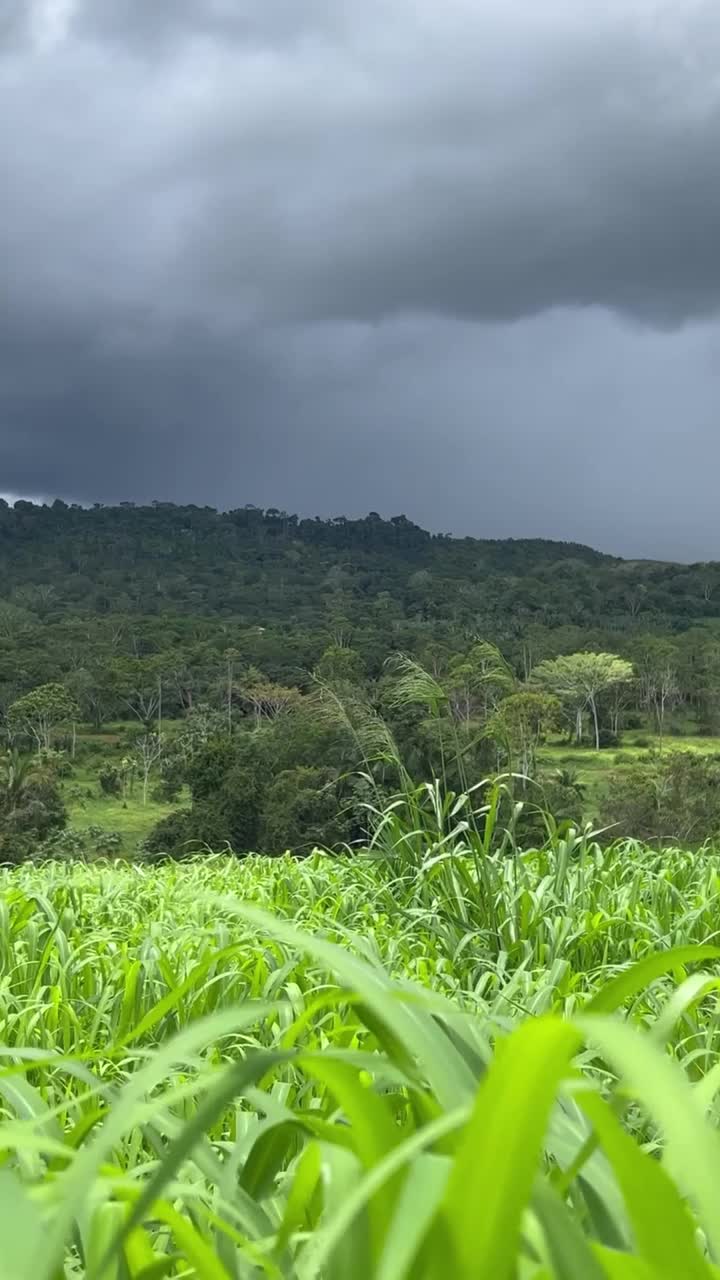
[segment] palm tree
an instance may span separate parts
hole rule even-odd
[[[0,765],[0,809],[7,814],[18,808],[32,786],[45,779],[47,771],[37,760],[29,756],[23,757],[16,749],[8,750]]]

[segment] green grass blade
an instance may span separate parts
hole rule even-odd
[[[512,1275],[516,1260],[522,1215],[534,1184],[551,1107],[579,1040],[572,1027],[549,1017],[525,1023],[500,1046],[479,1093],[448,1184],[444,1214],[458,1275],[487,1275],[502,1280]]]
[[[585,1006],[584,1013],[609,1013],[619,1009],[628,999],[642,991],[657,978],[674,971],[684,971],[685,965],[712,959],[720,959],[720,948],[707,945],[687,945],[653,953],[604,984]]]

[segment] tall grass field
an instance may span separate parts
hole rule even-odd
[[[415,858],[207,858],[167,865],[51,863],[0,871],[0,1275],[3,1280],[160,1280],[165,1277],[205,1280],[452,1280],[626,1280],[720,1278],[720,855],[619,844],[604,849],[571,833],[537,850],[479,855],[460,839]]]

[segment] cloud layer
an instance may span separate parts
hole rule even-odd
[[[720,458],[717,434],[720,183],[720,9],[706,0],[610,0],[602,9],[565,0],[446,0],[304,0],[47,0],[10,5],[0,27],[0,165],[4,174],[0,253],[9,270],[0,302],[0,488],[106,500],[163,497],[231,505],[253,501],[308,511],[403,510],[436,528],[465,532],[580,538],[632,554],[720,557],[709,477]]]

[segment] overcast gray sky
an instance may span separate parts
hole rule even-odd
[[[579,540],[632,556],[720,559],[720,4],[715,0],[225,0],[0,0],[0,491],[92,501],[168,499],[234,507],[251,502],[312,514],[405,513],[431,529],[486,536],[543,536]]]

